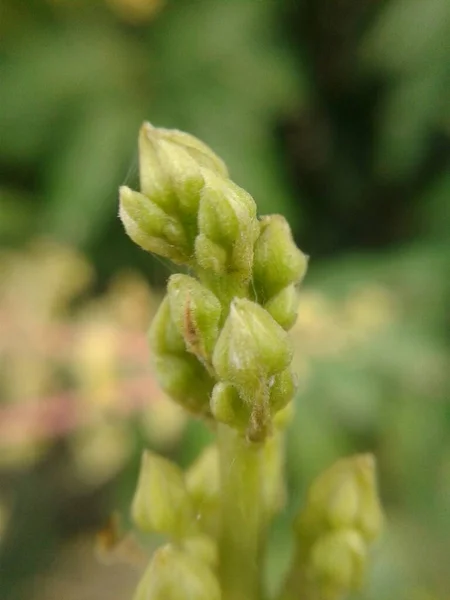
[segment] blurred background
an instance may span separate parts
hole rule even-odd
[[[374,451],[379,462],[381,490],[389,525],[376,551],[370,578],[359,599],[440,600],[450,597],[450,239],[450,1],[437,0],[1,0],[0,15],[0,594],[1,600],[88,600],[130,598],[140,571],[133,564],[104,565],[115,538],[108,528],[93,541],[115,508],[123,515],[125,529],[142,447],[153,447],[187,466],[212,435],[200,424],[189,421],[163,396],[152,376],[145,332],[172,267],[145,254],[126,237],[117,216],[117,187],[137,182],[137,132],[142,121],[185,130],[203,139],[226,160],[234,180],[254,195],[261,213],[280,212],[290,219],[298,244],[311,258],[294,333],[300,379],[296,416],[288,442],[287,474],[290,497],[286,513],[277,519],[271,532],[272,551],[268,559],[270,584],[274,586],[284,569],[290,547],[288,526],[310,480],[337,457],[360,451]]]

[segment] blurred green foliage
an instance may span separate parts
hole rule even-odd
[[[167,270],[133,245],[123,233],[117,217],[117,187],[137,177],[136,133],[142,120],[186,130],[203,139],[226,160],[234,179],[254,195],[262,213],[281,212],[291,221],[300,247],[312,257],[305,293],[316,293],[312,322],[321,324],[320,351],[313,353],[314,335],[299,345],[304,379],[289,447],[288,473],[294,495],[291,513],[311,478],[335,457],[358,450],[374,450],[381,464],[381,484],[390,522],[364,597],[372,600],[393,597],[407,600],[447,597],[450,586],[447,564],[450,553],[450,321],[448,315],[450,292],[450,7],[448,0],[349,0],[341,3],[322,0],[2,0],[0,26],[0,245],[21,247],[32,237],[45,235],[71,244],[88,254],[103,286],[121,266],[140,268],[155,284],[167,276]],[[340,346],[338,331],[351,335],[348,315],[359,315],[362,305],[369,323],[382,310],[388,320],[368,337]],[[285,565],[287,520],[281,519],[273,533],[277,551],[270,558],[275,579]],[[208,434],[191,424],[179,451],[180,461],[187,462]],[[116,495],[127,499],[133,486],[128,470]],[[359,290],[376,287],[361,305],[351,304]],[[36,476],[20,489],[32,499],[35,481],[49,481]],[[33,510],[30,498],[21,510]],[[27,537],[25,524],[18,533]]]

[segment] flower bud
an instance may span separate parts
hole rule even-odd
[[[203,234],[199,234],[195,240],[195,257],[198,264],[201,269],[206,271],[210,271],[216,275],[223,274],[226,272],[227,264],[227,252],[223,247],[217,244]]]
[[[169,259],[178,264],[183,264],[189,262],[189,251],[188,244],[184,230],[178,220],[168,215],[148,197],[123,185],[120,189],[120,206],[119,215],[127,233],[133,241],[147,251]]]
[[[337,596],[349,591],[359,589],[362,583],[367,559],[366,543],[362,537],[356,530],[348,529],[336,530],[321,536],[313,546],[311,552],[310,563],[311,575],[326,589],[333,590]]]
[[[247,429],[251,415],[251,407],[240,397],[236,388],[229,383],[223,382],[219,382],[214,386],[210,402],[210,406],[212,415],[216,421],[226,424],[242,432]]]
[[[277,412],[273,417],[273,424],[275,429],[279,431],[283,431],[292,423],[294,416],[294,408],[295,410],[294,402],[289,402],[285,407]]]
[[[221,596],[220,588],[216,577],[213,572],[205,563],[189,553],[172,545],[168,544],[155,552],[149,565],[138,587],[134,600],[220,600]]]
[[[225,163],[205,144],[194,136],[176,129],[157,128],[159,139],[168,141],[181,147],[201,166],[206,168],[225,178],[229,177]]]
[[[163,390],[174,400],[186,409],[194,414],[202,416],[209,416],[210,412],[209,405],[210,396],[215,382],[197,358],[187,353],[182,356],[171,355],[169,354],[155,356],[155,370],[157,379]]]
[[[213,365],[218,376],[223,380],[233,384],[250,404],[254,403],[269,378],[283,370],[289,365],[292,359],[293,351],[287,334],[269,314],[266,310],[257,304],[246,299],[235,298],[231,303],[230,310],[215,347],[213,355]]]
[[[293,398],[295,394],[297,385],[297,379],[291,368],[289,367],[274,376],[270,390],[270,405],[273,416],[279,411],[285,408],[287,405]]]
[[[199,232],[204,235],[227,252],[227,267],[229,271],[236,271],[242,274],[243,278],[249,277],[251,272],[253,255],[253,246],[259,231],[256,215],[256,204],[250,195],[235,184],[231,180],[220,177],[210,171],[203,170],[205,185],[202,191],[198,217]]]
[[[299,302],[299,295],[294,283],[283,289],[269,300],[269,301],[265,303],[264,307],[279,324],[287,331],[294,325],[297,319]]]
[[[226,169],[220,159],[204,144],[190,135],[174,130],[156,128],[147,122],[141,128],[139,138],[139,155],[141,191],[168,214],[190,216],[191,222],[195,222],[200,198],[200,192],[204,184],[203,176],[201,171],[204,166],[224,174]]]
[[[301,537],[316,535],[320,532],[332,529],[347,528],[355,529],[367,541],[374,539],[380,532],[382,524],[382,513],[376,487],[374,458],[370,455],[358,455],[353,457],[341,459],[319,476],[313,483],[308,493],[307,506],[297,522],[297,531]]]
[[[182,472],[179,467],[169,461],[146,450],[143,455],[137,489],[132,504],[132,517],[137,526],[143,531],[150,533],[161,533],[177,538],[183,537],[192,532],[195,523],[193,509],[186,488]]]
[[[214,294],[195,279],[187,275],[177,274],[170,277],[168,284],[168,295],[172,318],[178,331],[185,341],[187,350],[202,360],[210,358],[219,333],[219,322],[221,315],[221,304]]]
[[[188,552],[204,563],[212,568],[216,568],[218,564],[218,551],[217,542],[209,536],[204,534],[199,535],[186,539],[183,544],[183,548]]]
[[[185,478],[188,491],[194,505],[195,513],[197,517],[197,521],[202,530],[213,537],[217,536],[219,524],[219,494],[220,488],[219,465],[219,458],[217,446],[213,444],[204,449],[200,455],[190,467],[185,474]]]
[[[151,350],[156,354],[174,354],[185,355],[186,351],[184,340],[174,324],[171,314],[169,298],[166,296],[161,303],[153,319],[149,332],[149,339]]]
[[[280,215],[270,215],[262,218],[260,222],[260,235],[254,247],[254,255],[253,278],[259,301],[266,302],[290,284],[297,283],[304,277],[307,267],[307,257],[298,249],[293,240],[290,228],[286,220]]]

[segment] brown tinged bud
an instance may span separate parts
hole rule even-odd
[[[219,301],[212,292],[192,277],[180,274],[170,276],[168,284],[168,295],[172,318],[178,331],[185,341],[186,349],[201,360],[209,360],[219,333],[219,323],[222,309]]]

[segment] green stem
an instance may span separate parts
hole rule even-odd
[[[219,542],[220,554],[220,575],[222,590],[222,600],[259,600],[261,591],[261,565],[262,531],[264,523],[262,488],[262,445],[249,442],[240,434],[225,425],[219,425],[218,435],[220,456],[221,488],[221,533]]]

